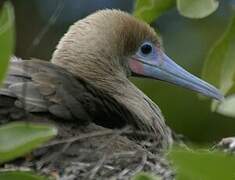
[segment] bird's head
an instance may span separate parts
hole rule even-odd
[[[77,22],[69,28],[69,30],[60,41],[52,58],[52,62],[67,69],[76,76],[82,76],[82,77],[98,84],[104,84],[108,81],[118,80],[132,75],[135,76],[142,76],[161,80],[187,88],[218,100],[220,100],[224,98],[216,88],[204,81],[191,74],[178,65],[166,55],[160,47],[155,31],[147,24],[135,18],[128,14],[118,10],[101,10]]]

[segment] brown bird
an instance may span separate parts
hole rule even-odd
[[[130,124],[140,129],[145,129],[153,131],[162,148],[167,148],[172,142],[171,132],[165,123],[160,110],[157,105],[140,90],[127,78],[131,76],[141,76],[169,82],[198,92],[210,97],[220,100],[224,98],[216,88],[191,74],[179,66],[174,62],[161,50],[159,42],[154,30],[147,24],[135,18],[124,12],[117,10],[101,10],[77,22],[69,28],[68,32],[61,39],[51,59],[51,63],[39,60],[25,61],[15,58],[12,59],[9,71],[3,87],[0,91],[0,97],[1,117],[7,117],[13,119],[17,119],[21,118],[19,112],[24,108],[28,113],[38,115],[48,113],[58,118],[68,120],[75,120],[79,123],[93,122],[103,126],[113,128],[122,127],[126,124]]]

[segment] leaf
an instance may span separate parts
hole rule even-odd
[[[9,60],[11,55],[12,55],[14,44],[14,12],[12,4],[9,2],[5,2],[2,9],[0,11],[0,54],[0,81],[1,83],[4,78],[4,76],[7,70]]]
[[[149,23],[153,22],[155,20],[166,11],[175,6],[175,0],[136,0],[136,2],[133,14],[138,18],[143,20]]]
[[[214,105],[216,109],[217,112],[224,115],[231,117],[235,117],[235,82],[232,87],[227,93],[229,95],[223,100],[225,101],[222,101],[219,105],[218,103]]]
[[[183,16],[190,18],[203,18],[208,16],[214,12],[218,7],[219,6],[219,2],[216,0],[177,0],[177,8],[180,14]]]
[[[176,169],[176,175],[177,173],[176,179],[179,180],[198,180],[202,179],[211,180],[220,180],[224,179],[229,180],[234,180],[235,176],[234,172],[235,162],[235,156],[227,156],[229,155],[221,152],[213,152],[206,150],[188,150],[181,148],[174,148],[170,151],[169,158],[173,161],[173,165]]]
[[[216,109],[218,113],[231,117],[235,117],[235,94],[231,95],[230,95],[226,97],[224,101],[220,104],[218,105],[217,109]]]
[[[54,127],[47,125],[38,124],[26,122],[13,122],[15,123],[11,123],[4,125],[0,126],[0,163],[2,163],[13,159],[23,155],[30,152],[32,150],[39,146],[43,143],[47,141],[51,138],[57,134],[57,129]]]
[[[42,176],[36,175],[31,172],[15,171],[6,171],[4,172],[0,172],[0,179],[3,180],[20,180],[18,179],[25,180],[46,180],[47,178]]]
[[[211,49],[210,52],[209,52],[203,67],[202,75],[203,79],[204,79],[218,87],[220,87],[221,86],[223,82],[221,82],[221,77],[223,69],[224,62],[226,61],[227,51],[228,53],[229,45],[234,42],[231,42],[232,38],[233,40],[233,35],[235,38],[234,31],[233,33],[235,26],[234,19],[233,17],[225,32],[222,36],[215,44]]]
[[[139,172],[141,173],[136,174],[133,179],[134,180],[159,180],[159,177],[155,176],[150,173],[143,172]]]
[[[224,115],[233,116],[234,112],[231,112],[233,108],[235,110],[234,102],[232,94],[235,94],[234,82],[235,70],[235,18],[235,14],[231,19],[229,24],[225,32],[219,40],[214,45],[209,53],[203,68],[202,75],[203,79],[204,79],[218,87],[222,91],[224,95],[229,96],[230,97],[226,97],[224,101],[220,104],[216,101],[212,101],[212,110],[215,110],[220,113]]]

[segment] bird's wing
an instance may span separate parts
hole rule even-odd
[[[74,119],[87,122],[89,120],[96,121],[96,123],[101,124],[107,127],[119,126],[123,126],[130,115],[127,109],[106,93],[96,88],[82,79],[75,78],[73,75],[62,68],[48,62],[40,60],[31,60],[27,61],[13,58],[5,81],[2,88],[0,90],[0,110],[8,104],[7,108],[13,106],[19,109],[24,109],[28,112],[33,113],[44,112],[48,112],[60,118],[74,120]],[[1,110],[0,112],[0,118],[1,116]]]
[[[13,101],[13,105],[18,108],[22,108],[31,113],[38,112],[49,112],[54,115],[61,118],[66,119],[83,119],[87,120],[90,118],[89,114],[84,110],[85,106],[89,106],[84,102],[88,97],[89,101],[88,103],[92,101],[92,94],[88,92],[86,87],[82,80],[78,81],[69,73],[64,70],[64,69],[50,63],[38,60],[26,61],[21,60],[14,57],[11,61],[11,64],[9,69],[8,74],[2,88],[0,90],[0,107],[6,107],[6,104],[10,105]],[[94,104],[90,104],[91,107]]]

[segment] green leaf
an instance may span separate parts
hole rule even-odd
[[[224,101],[220,104],[218,106],[216,109],[217,112],[224,115],[231,117],[235,117],[235,94],[231,95],[230,95],[226,97]]]
[[[159,180],[159,177],[153,175],[150,173],[143,172],[136,174],[133,178],[133,180]]]
[[[234,113],[231,111],[235,111],[234,96],[231,95],[235,93],[235,85],[234,83],[235,69],[235,17],[233,15],[225,32],[219,40],[214,45],[209,53],[203,68],[202,75],[203,79],[204,79],[218,87],[222,92],[223,94],[227,96],[223,102],[219,104],[216,100],[212,102],[212,110],[215,110],[220,113],[224,115],[233,116],[234,118]]]
[[[133,14],[138,18],[143,20],[149,23],[153,22],[155,20],[166,11],[175,6],[175,0],[136,0],[136,2]]]
[[[12,54],[14,46],[14,12],[13,7],[10,2],[5,2],[2,9],[0,11],[0,54],[0,81],[1,83],[4,78],[4,76],[7,70],[8,64],[10,57]]]
[[[219,4],[220,3],[216,0],[177,0],[177,8],[180,14],[186,17],[191,18],[202,18],[206,17],[211,14],[218,8]]]
[[[188,150],[180,148],[173,148],[170,153],[169,157],[173,162],[174,167],[176,168],[177,180],[220,180],[224,179],[229,180],[234,180],[235,176],[234,172],[235,162],[235,156],[233,156],[220,152],[213,152],[206,150]]]
[[[15,171],[7,171],[3,172],[0,172],[0,179],[3,180],[46,180],[47,178],[42,176],[36,175],[31,172]]]
[[[234,33],[234,28],[235,24],[234,22],[234,18],[232,18],[231,22],[228,26],[225,32],[222,36],[215,44],[211,49],[207,57],[203,68],[202,75],[203,79],[204,79],[218,87],[221,87],[223,82],[221,81],[221,77],[223,69],[224,62],[226,61],[226,58],[230,44],[234,42],[230,41],[233,39]]]
[[[231,117],[235,117],[235,82],[232,87],[227,93],[228,95],[220,104],[216,103],[218,104],[214,103],[214,105],[215,107],[217,112],[224,115]]]
[[[15,123],[11,123],[4,125],[0,126],[0,163],[7,162],[5,161],[11,160],[18,157],[30,152],[32,150],[39,146],[43,143],[47,141],[51,138],[57,134],[57,129],[54,127],[47,125],[38,124],[26,122],[13,122]]]

